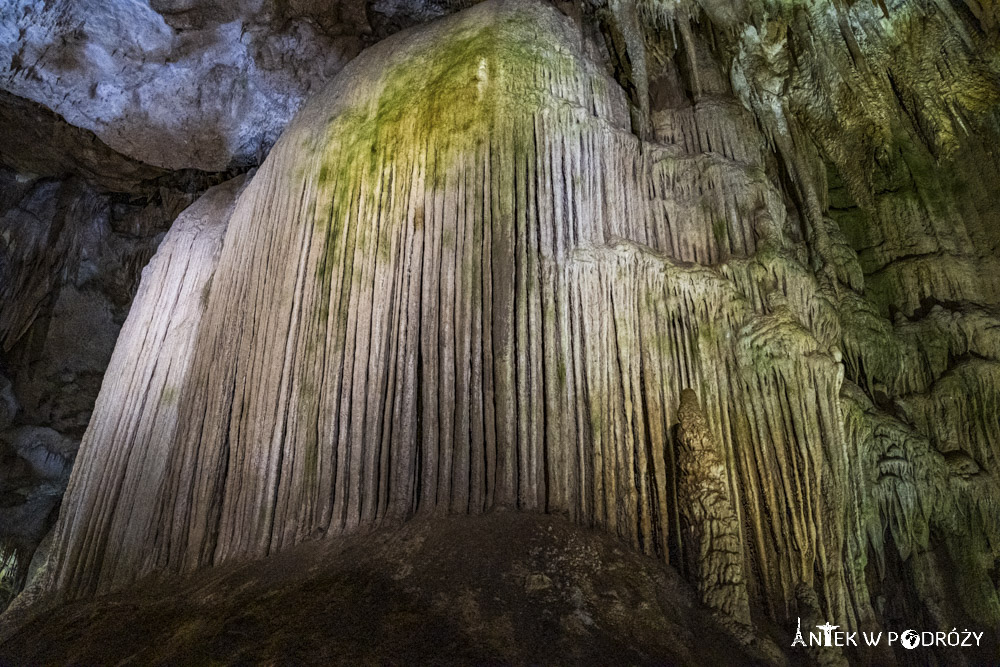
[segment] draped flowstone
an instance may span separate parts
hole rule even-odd
[[[765,174],[766,141],[748,133],[745,112],[721,103],[702,109],[700,132],[692,130],[694,112],[652,119],[658,140],[639,142],[623,90],[589,55],[596,47],[554,8],[525,0],[490,0],[459,14],[388,39],[362,54],[304,108],[230,211],[220,205],[210,225],[193,209],[176,224],[149,268],[119,342],[61,512],[49,588],[72,597],[113,589],[152,571],[184,571],[236,559],[259,558],[311,538],[356,532],[430,512],[479,513],[498,507],[557,513],[616,534],[637,549],[676,564],[684,552],[676,427],[682,391],[693,390],[704,441],[713,443],[712,492],[727,496],[724,541],[712,546],[712,529],[699,531],[699,550],[719,554],[741,572],[731,600],[714,600],[713,607],[747,613],[748,602],[779,619],[795,615],[803,585],[819,594],[825,612],[849,628],[875,622],[864,575],[870,544],[882,550],[885,520],[903,537],[930,525],[930,510],[918,517],[895,482],[869,479],[883,446],[866,399],[844,380],[844,299],[807,268],[779,186]],[[910,437],[907,446],[925,451],[944,507],[963,497],[923,438]],[[698,138],[714,138],[717,151],[698,150]]]

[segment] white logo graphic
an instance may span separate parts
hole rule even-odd
[[[901,634],[899,639],[903,646],[908,649],[915,649],[920,643],[920,635],[916,632],[914,630],[908,629]]]
[[[978,647],[985,632],[973,632],[966,629],[960,632],[954,627],[950,632],[936,631],[919,632],[912,629],[907,629],[900,632],[891,631],[881,632],[835,632],[840,627],[829,622],[815,626],[817,631],[808,631],[808,640],[802,630],[800,617],[791,647],[859,647],[859,634],[864,646],[879,646],[884,638],[890,647],[897,642],[906,649],[910,650],[920,647],[946,646],[951,647]]]
[[[824,646],[833,646],[832,632],[840,626],[831,625],[828,621],[827,623],[821,626],[815,626],[819,629],[824,632]]]

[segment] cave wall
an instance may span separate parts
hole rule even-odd
[[[17,0],[0,8],[0,78],[6,90],[50,107],[73,125],[92,131],[113,149],[150,164],[171,169],[190,167],[218,171],[233,165],[256,165],[314,85],[323,82],[359,51],[366,20],[361,3],[287,2],[190,2],[170,0],[147,2],[44,2]]]
[[[138,285],[141,269],[149,261],[171,220],[197,195],[168,189],[146,195],[102,192],[78,177],[52,178],[5,170],[0,173],[8,197],[0,217],[0,299],[0,384],[3,398],[0,413],[0,448],[4,460],[0,491],[0,544],[6,557],[12,548],[20,561],[20,578],[32,555],[54,521],[80,441],[89,422],[107,365]]]
[[[492,1],[385,40],[352,61],[305,107],[235,203],[237,184],[216,191],[179,219],[143,281],[83,443],[42,587],[73,597],[109,590],[152,571],[178,571],[266,555],[313,537],[354,532],[428,512],[478,513],[500,506],[559,513],[616,534],[635,548],[685,569],[711,592],[711,563],[738,563],[743,574],[705,600],[737,626],[796,618],[834,619],[848,629],[884,627],[899,619],[946,631],[955,625],[1000,626],[997,592],[998,318],[998,82],[997,17],[979,3],[895,2],[614,3],[562,13],[540,3]],[[706,488],[726,491],[725,534],[705,539],[690,495]],[[701,469],[683,454],[686,446],[711,447],[718,457]],[[685,445],[685,413],[697,424],[699,445]]]

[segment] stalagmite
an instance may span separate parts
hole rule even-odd
[[[745,580],[742,569],[743,563],[739,525],[730,494],[723,461],[713,440],[699,405],[697,396],[690,388],[681,392],[679,409],[678,492],[682,522],[688,529],[684,536],[689,555],[686,559],[698,588],[702,601],[733,626],[750,626],[750,613]]]

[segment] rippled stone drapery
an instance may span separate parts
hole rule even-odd
[[[750,598],[776,618],[794,616],[801,586],[816,590],[827,614],[848,628],[878,624],[865,581],[869,546],[881,557],[886,526],[903,551],[923,544],[942,513],[966,507],[971,527],[953,528],[987,554],[994,531],[990,494],[969,493],[980,471],[936,452],[926,436],[882,414],[845,371],[919,349],[898,336],[863,293],[858,259],[831,220],[810,209],[788,217],[788,202],[823,208],[803,192],[808,154],[786,155],[793,184],[774,177],[772,146],[790,152],[787,136],[768,141],[748,109],[725,97],[652,114],[654,140],[641,144],[633,133],[628,100],[568,19],[540,3],[493,0],[424,28],[391,38],[364,53],[302,111],[236,204],[226,228],[194,236],[185,274],[169,244],[148,271],[88,432],[62,514],[51,587],[74,596],[109,589],[150,571],[192,569],[236,558],[260,557],[318,535],[353,532],[427,511],[482,512],[497,506],[561,513],[616,534],[640,550],[669,560],[682,551],[674,426],[682,389],[694,389],[724,465]],[[960,574],[977,589],[976,614],[996,614],[996,595],[983,568],[969,563]],[[934,381],[923,360],[901,366],[897,382],[923,391]],[[997,444],[981,434],[997,411],[978,408],[970,436],[988,461]],[[933,393],[909,402],[921,416],[938,410]],[[966,346],[992,344],[977,333]]]

